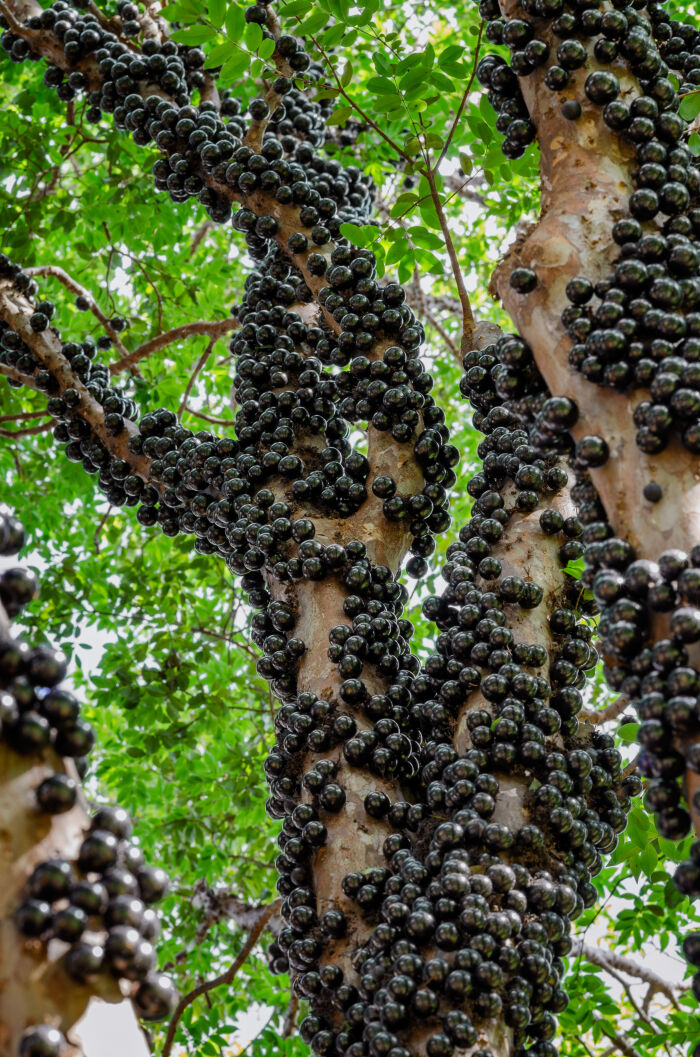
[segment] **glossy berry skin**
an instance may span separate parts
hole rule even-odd
[[[509,281],[511,287],[519,293],[524,294],[532,292],[535,288],[537,284],[537,276],[533,269],[525,267],[519,267],[514,269],[511,273]]]
[[[177,1000],[177,992],[170,978],[163,974],[155,973],[145,979],[139,987],[133,999],[135,1007],[139,1016],[146,1021],[157,1021],[164,1020],[172,1011]]]
[[[61,1031],[49,1025],[40,1025],[28,1029],[21,1038],[19,1046],[19,1057],[64,1057],[67,1051],[67,1042]]]

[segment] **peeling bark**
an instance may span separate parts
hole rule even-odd
[[[647,394],[641,389],[623,395],[588,381],[569,367],[567,357],[571,342],[561,323],[561,313],[569,303],[564,289],[571,278],[582,273],[595,280],[608,274],[617,248],[610,234],[614,222],[627,212],[627,202],[632,189],[633,152],[604,124],[600,109],[586,100],[583,84],[594,63],[573,74],[569,93],[583,104],[583,116],[575,122],[562,117],[560,96],[546,87],[541,70],[521,80],[521,90],[538,132],[543,213],[534,227],[518,238],[496,270],[492,284],[523,337],[530,344],[539,369],[553,394],[568,396],[578,404],[580,417],[572,432],[575,437],[594,432],[604,436],[612,453],[605,466],[589,470],[615,532],[629,540],[641,556],[654,557],[667,548],[688,549],[700,538],[700,468],[697,457],[675,442],[658,455],[646,455],[636,446],[632,409]],[[508,284],[510,272],[520,263],[536,270],[539,284],[530,295],[517,294]],[[654,505],[641,496],[644,485],[653,479],[663,487],[663,499]],[[623,86],[623,96],[634,83],[625,65],[619,61],[612,65]],[[523,17],[519,0],[505,0],[501,5],[505,17]]]

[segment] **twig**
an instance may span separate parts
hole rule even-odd
[[[112,506],[110,504],[99,523],[95,531],[93,539],[94,539],[95,552],[99,554],[100,552],[100,547],[99,538],[104,527],[112,510]]]
[[[48,413],[44,410],[36,410],[38,411],[21,412],[14,414],[0,415],[0,423],[15,421],[24,421],[40,417],[46,417]]]
[[[436,185],[434,172],[429,171],[426,176],[444,239],[457,289],[462,311],[462,332],[465,339],[470,340],[474,331],[475,321],[458,258],[449,227]]]
[[[204,367],[210,355],[217,338],[213,336],[208,343],[204,351],[199,358],[190,376],[177,413],[177,419],[181,421],[182,415],[187,405],[187,401],[193,388],[195,382],[199,374]]]
[[[601,710],[584,710],[579,715],[579,719],[587,722],[593,725],[600,725],[616,718],[627,708],[630,703],[629,699],[626,695],[622,695]]]
[[[598,1014],[594,1013],[594,1018],[600,1025],[601,1029],[615,1044],[615,1048],[619,1050],[625,1057],[641,1057],[629,1038],[622,1030],[617,1031],[606,1021]]]
[[[189,255],[190,259],[194,256],[201,243],[210,229],[215,226],[212,221],[205,221],[198,229],[194,236],[190,245]]]
[[[235,426],[235,421],[216,417],[194,409],[188,406],[184,409],[188,413],[203,420],[213,424],[231,427]]]
[[[614,975],[615,971],[625,973],[646,983],[656,992],[664,994],[677,1010],[679,1007],[676,991],[686,990],[689,985],[679,984],[676,988],[652,969],[612,950],[599,948],[585,943],[581,940],[575,940],[571,956],[581,957]],[[644,1007],[649,1007],[646,999]]]
[[[476,75],[480,52],[481,44],[486,23],[483,20],[480,25],[479,32],[475,47],[475,54],[471,74],[449,132],[439,157],[432,170],[437,171],[445,157],[453,139],[460,120],[473,86]]]
[[[28,274],[55,278],[60,282],[72,293],[76,296],[84,297],[89,303],[90,310],[103,327],[122,356],[127,356],[128,352],[117,332],[112,327],[107,316],[97,304],[91,293],[61,267],[57,265],[43,265],[24,269]]]
[[[299,1008],[299,999],[296,992],[292,991],[288,1008],[283,1025],[282,1034],[283,1039],[291,1037],[296,1025],[297,1016]]]
[[[7,438],[18,438],[26,436],[41,434],[50,430],[53,426],[53,420],[40,425],[16,430],[11,430],[0,428],[0,436]]]
[[[110,365],[110,373],[115,374],[132,367],[154,353],[169,344],[193,336],[203,334],[209,335],[217,340],[225,334],[239,326],[238,321],[230,317],[223,320],[215,321],[197,321],[179,326],[157,335],[140,346],[135,350]]]
[[[639,760],[641,753],[637,753],[633,759],[629,762],[622,772],[622,778],[625,778],[637,771],[638,765]]]
[[[251,929],[242,949],[228,970],[222,974],[197,986],[180,1000],[170,1021],[163,1048],[161,1057],[170,1057],[177,1028],[184,1012],[196,999],[220,986],[230,985],[241,967],[245,963],[262,933],[268,921],[275,911],[276,903],[269,905]]]
[[[2,0],[0,0],[0,12],[7,21],[9,29],[20,35],[26,35],[27,27],[15,17],[14,13],[8,5]]]

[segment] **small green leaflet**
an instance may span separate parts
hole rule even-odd
[[[223,27],[226,11],[226,0],[209,0],[207,12],[209,21],[217,28]]]
[[[190,45],[198,45],[206,42],[212,39],[216,34],[216,30],[210,26],[200,26],[198,25],[179,30],[172,35],[173,40],[179,43]]]
[[[686,94],[680,101],[679,110],[680,116],[686,120],[691,121],[700,114],[700,90]]]
[[[361,227],[352,223],[345,223],[340,225],[340,232],[345,237],[354,245],[360,248],[366,247],[375,241],[381,234],[381,230],[377,225],[369,224]]]
[[[569,561],[564,570],[565,573],[575,579],[581,579],[585,566],[583,557],[578,559]]]

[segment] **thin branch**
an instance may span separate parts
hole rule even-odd
[[[213,336],[208,343],[204,351],[199,358],[190,376],[177,413],[178,420],[181,420],[182,416],[187,404],[187,402],[197,378],[210,356],[217,338]]]
[[[26,436],[41,434],[50,430],[53,426],[53,420],[46,423],[32,427],[15,430],[11,430],[0,428],[0,437],[11,438],[18,438]]]
[[[57,265],[43,265],[25,269],[26,273],[35,276],[53,277],[63,284],[68,290],[76,296],[84,297],[89,303],[90,310],[103,327],[122,356],[127,356],[128,352],[121,339],[110,323],[108,318],[96,302],[91,293],[61,267]]]
[[[587,722],[593,725],[601,725],[616,718],[623,713],[630,703],[629,699],[626,695],[622,695],[601,710],[584,710],[579,715],[579,719]]]
[[[477,40],[475,48],[475,54],[470,77],[464,92],[453,122],[439,157],[432,170],[437,171],[445,157],[451,144],[457,129],[460,120],[473,86],[476,75],[483,35],[486,25],[486,21],[481,21]]]
[[[622,778],[625,778],[637,771],[639,760],[641,753],[637,753],[633,759],[626,765],[622,772]]]
[[[0,423],[15,421],[25,421],[40,417],[46,417],[48,413],[44,410],[35,410],[37,411],[19,412],[15,414],[0,415]]]
[[[645,982],[656,992],[664,994],[676,1009],[680,1008],[678,1003],[677,992],[687,990],[688,984],[672,985],[652,969],[612,950],[599,948],[585,943],[581,940],[575,940],[571,956],[581,957],[593,964],[597,965],[612,974],[616,971],[621,972]]]
[[[230,427],[235,426],[235,421],[226,419],[219,418],[194,409],[187,405],[184,410],[189,414],[192,415],[212,424]]]
[[[614,1042],[616,1049],[626,1057],[642,1057],[634,1046],[628,1036],[621,1030],[616,1030],[606,1021],[601,1016],[594,1013],[594,1018],[600,1025],[602,1031],[606,1035]]]
[[[223,320],[215,321],[197,321],[182,325],[157,335],[120,359],[111,364],[109,369],[112,375],[133,367],[144,359],[171,343],[182,340],[192,336],[205,334],[217,340],[228,332],[238,328],[239,324],[237,320],[230,317]]]
[[[288,1008],[283,1025],[281,1038],[285,1039],[291,1037],[296,1025],[298,1010],[299,1012],[299,999],[297,993],[292,990]]]
[[[112,510],[112,506],[110,504],[99,523],[95,531],[93,539],[96,553],[100,554],[100,536]]]
[[[178,1025],[186,1009],[199,997],[221,986],[227,986],[231,984],[242,965],[246,962],[269,920],[277,908],[278,903],[271,903],[253,926],[250,931],[242,949],[230,967],[222,974],[199,985],[183,997],[178,1004],[169,1025],[161,1057],[170,1057]]]
[[[15,33],[22,35],[26,32],[26,27],[16,18],[14,13],[10,7],[5,2],[5,0],[0,0],[0,14],[2,14],[7,21],[9,29]]]
[[[205,221],[198,229],[194,236],[190,245],[189,254],[190,259],[194,256],[197,250],[210,229],[214,227],[213,221]]]
[[[429,171],[426,176],[444,239],[457,289],[462,311],[462,332],[465,339],[470,340],[475,328],[475,321],[466,287],[447,219],[437,190],[434,173]]]

